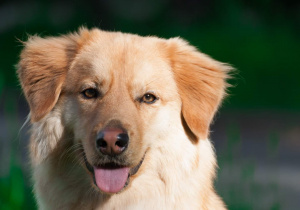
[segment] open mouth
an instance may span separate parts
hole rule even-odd
[[[85,156],[84,155],[85,163],[87,168],[93,175],[94,182],[97,187],[102,191],[106,193],[117,193],[124,189],[129,183],[130,179],[130,175],[131,176],[137,173],[144,160],[144,156],[142,159],[139,163],[139,164],[132,168],[131,168],[127,166],[119,165],[113,162],[106,164],[98,166],[91,166],[88,162]]]

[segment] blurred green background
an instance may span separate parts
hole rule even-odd
[[[18,39],[26,40],[28,34],[49,35],[58,35],[77,30],[79,26],[96,27],[107,30],[128,32],[143,35],[155,35],[166,38],[179,36],[187,40],[201,50],[218,60],[232,64],[237,70],[230,82],[233,86],[230,90],[230,95],[224,103],[221,110],[216,117],[211,136],[216,148],[220,168],[216,185],[218,193],[222,196],[230,209],[300,209],[300,57],[300,1],[294,0],[239,0],[216,1],[206,0],[100,0],[85,1],[79,0],[72,1],[62,0],[43,1],[1,0],[0,5],[0,159],[0,209],[36,209],[32,191],[26,147],[28,140],[28,126],[20,130],[29,110],[22,94],[16,77],[14,65],[18,62],[21,45]]]

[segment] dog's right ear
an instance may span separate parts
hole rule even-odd
[[[38,121],[51,111],[55,105],[57,103],[66,74],[74,58],[84,42],[88,39],[89,31],[85,29],[81,29],[78,34],[71,34],[66,36],[41,38],[37,36],[30,37],[27,42],[24,43],[25,46],[21,53],[20,60],[17,67],[18,67],[17,73],[26,98],[29,104],[31,113],[31,118],[32,122]]]

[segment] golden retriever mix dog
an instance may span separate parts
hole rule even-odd
[[[225,209],[225,205],[214,190],[213,181],[215,177],[216,160],[214,150],[209,139],[209,127],[213,117],[225,93],[226,81],[230,67],[213,59],[199,51],[180,38],[164,39],[153,37],[145,37],[117,32],[107,32],[96,29],[89,30],[82,28],[79,32],[58,37],[41,38],[37,36],[30,37],[21,53],[18,69],[19,78],[26,98],[30,107],[31,132],[30,151],[35,195],[40,209],[195,209]]]

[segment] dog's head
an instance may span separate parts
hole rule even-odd
[[[148,151],[168,137],[168,133],[172,132],[183,131],[191,144],[197,144],[198,140],[207,138],[211,121],[225,93],[227,72],[230,68],[201,53],[181,39],[177,38],[167,40],[154,37],[143,37],[127,34],[111,32],[104,32],[97,29],[91,30],[82,29],[78,33],[56,38],[46,38],[32,37],[25,43],[25,47],[21,54],[18,72],[22,87],[31,110],[31,120],[33,124],[45,121],[50,116],[56,114],[60,121],[62,127],[72,133],[72,144],[80,144],[82,150],[79,154],[84,161],[83,165],[89,172],[100,190],[107,193],[115,193],[121,191],[128,183],[130,177],[134,177],[143,163]],[[53,132],[48,130],[44,132]]]

